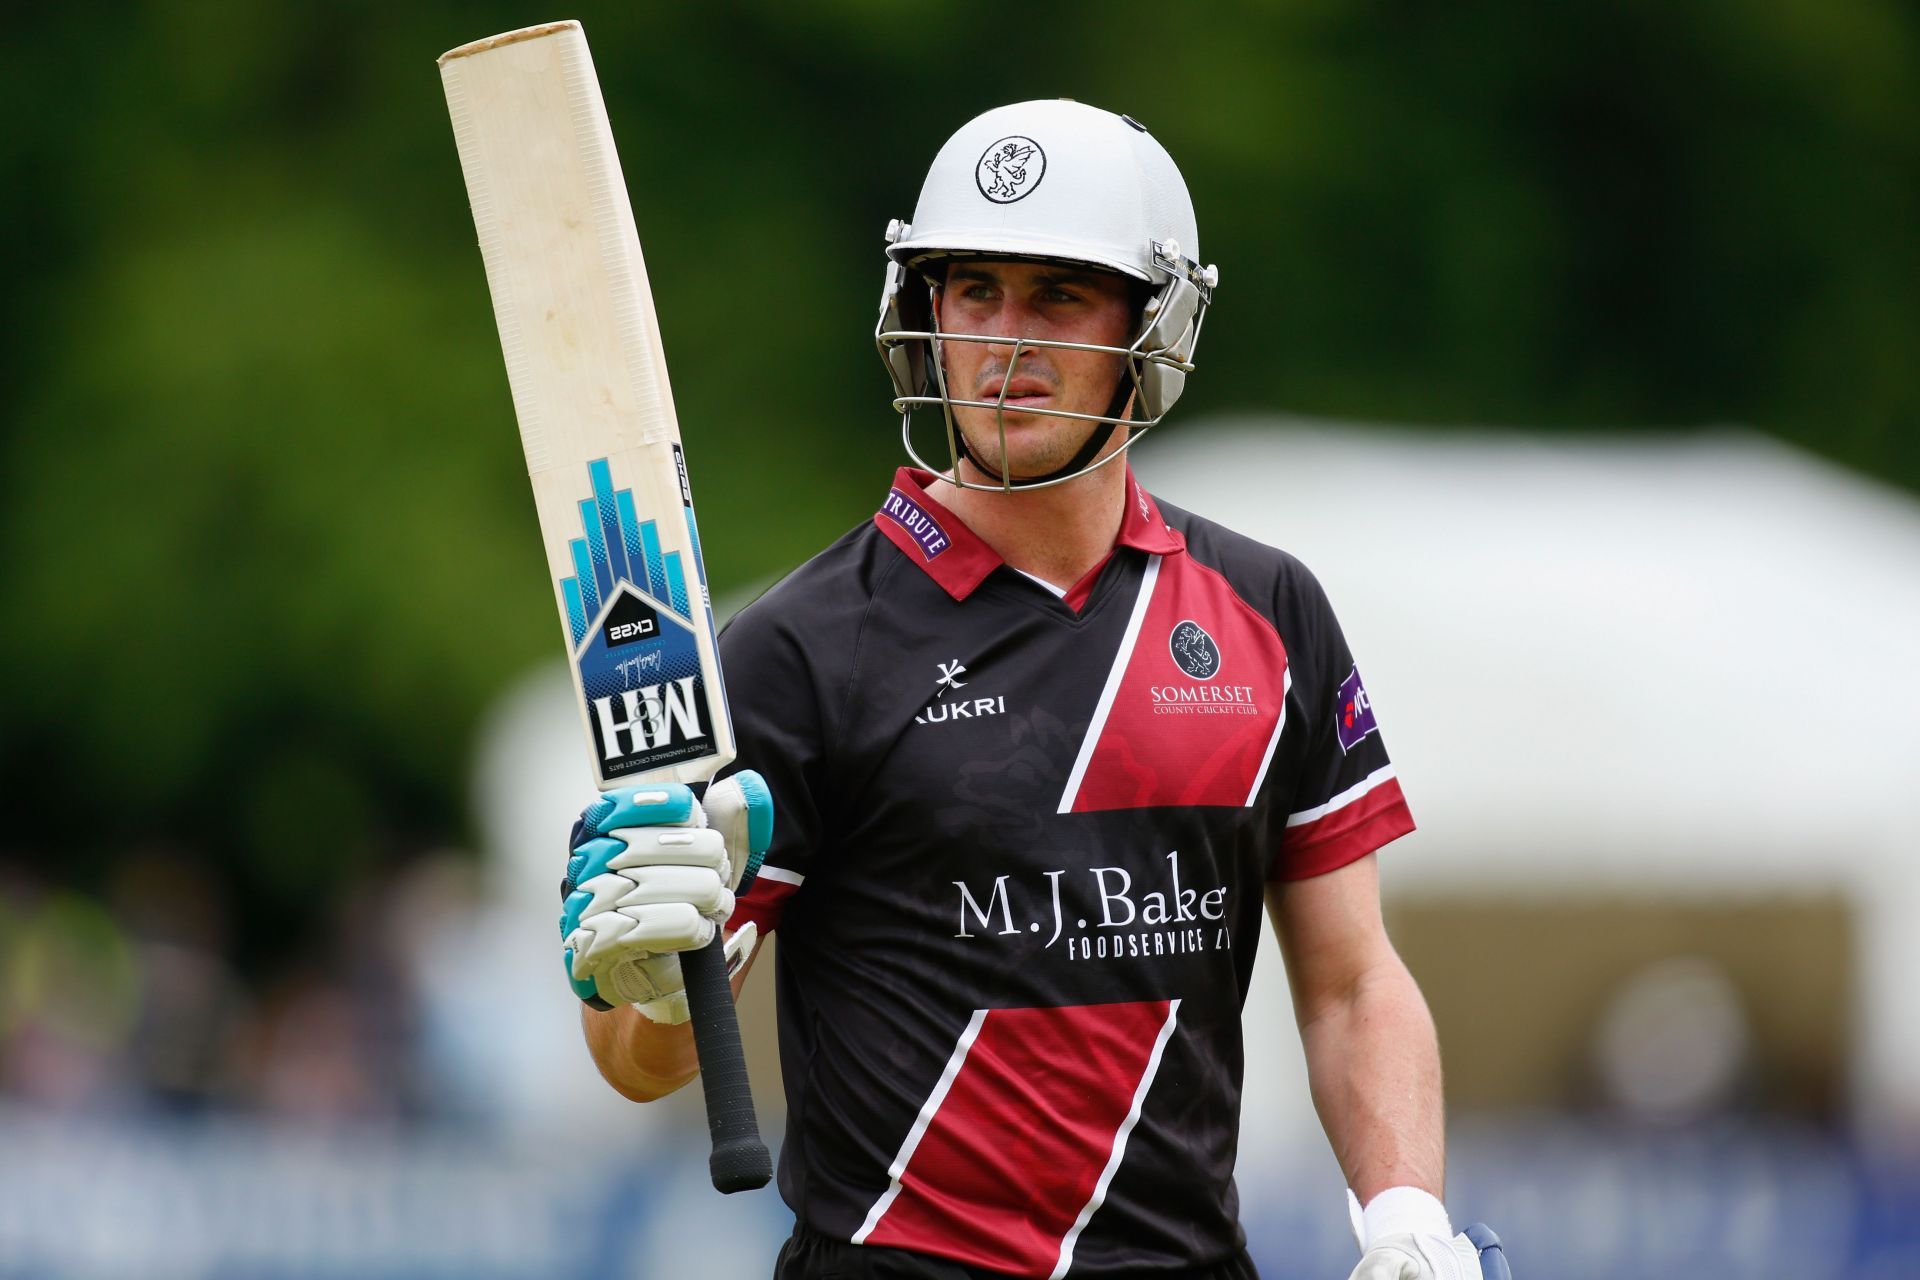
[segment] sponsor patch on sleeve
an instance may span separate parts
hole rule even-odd
[[[1366,736],[1377,731],[1377,725],[1371,700],[1363,684],[1356,665],[1340,685],[1336,709],[1336,727],[1339,743],[1343,754],[1349,752]]]

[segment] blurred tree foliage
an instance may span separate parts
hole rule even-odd
[[[1183,416],[1250,408],[1417,422],[1640,427],[1743,420],[1912,489],[1920,485],[1920,12],[1895,0],[1616,0],[1569,6],[1321,0],[1174,8],[1132,0],[1017,6],[761,0],[729,5],[575,5],[592,37],[658,295],[716,583],[723,591],[781,571],[863,515],[898,451],[870,339],[885,220],[910,213],[922,170],[948,131],[981,108],[1030,96],[1078,97],[1143,118],[1183,163],[1223,286]],[[0,364],[0,654],[6,681],[0,744],[16,856],[167,840],[196,849],[297,918],[346,872],[462,831],[469,736],[486,699],[526,664],[554,657],[554,629],[489,309],[433,58],[464,40],[552,16],[503,3],[273,6],[165,0],[151,4],[48,6],[14,15],[0,56],[0,223],[9,258]]]

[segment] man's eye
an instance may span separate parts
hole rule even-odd
[[[1070,303],[1078,300],[1077,295],[1063,289],[1053,288],[1045,291],[1043,295],[1044,300],[1053,303]]]

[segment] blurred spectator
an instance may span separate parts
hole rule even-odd
[[[127,1067],[148,1101],[165,1109],[192,1110],[223,1100],[232,1091],[231,1056],[234,1042],[250,1012],[250,997],[230,964],[229,905],[216,877],[202,864],[181,852],[156,850],[135,852],[113,878],[111,897],[117,915],[134,937],[140,1004]]]
[[[260,1016],[244,1036],[241,1051],[245,1099],[274,1118],[318,1125],[390,1118],[396,1111],[395,1103],[374,1065],[370,1020],[348,991],[315,966],[298,967],[275,985],[262,1001]]]
[[[111,879],[105,903],[71,891],[46,889],[19,872],[0,880],[0,1097],[48,1110],[143,1108],[157,1112],[250,1111],[303,1124],[349,1120],[383,1122],[444,1112],[439,1091],[421,1087],[435,1073],[420,1042],[421,939],[471,939],[475,932],[456,887],[473,879],[456,854],[353,882],[327,919],[325,935],[288,958],[277,954],[263,975],[237,971],[228,897],[207,864],[182,851],[153,847],[129,853]]]
[[[69,892],[10,887],[0,902],[0,918],[5,924],[0,963],[0,1079],[6,1092],[50,1110],[97,1109],[119,1101],[125,1091],[124,1064],[139,1006],[136,949],[117,922],[96,903]]]

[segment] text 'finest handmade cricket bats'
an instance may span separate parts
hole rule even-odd
[[[464,45],[441,56],[439,64],[487,275],[538,515],[598,784],[602,789],[646,781],[704,782],[735,755],[685,461],[644,260],[597,78],[581,26],[569,20],[532,27]],[[713,1174],[722,1191],[765,1185],[770,1172],[754,1119],[721,945],[718,937],[707,950],[682,955],[714,1142]]]

